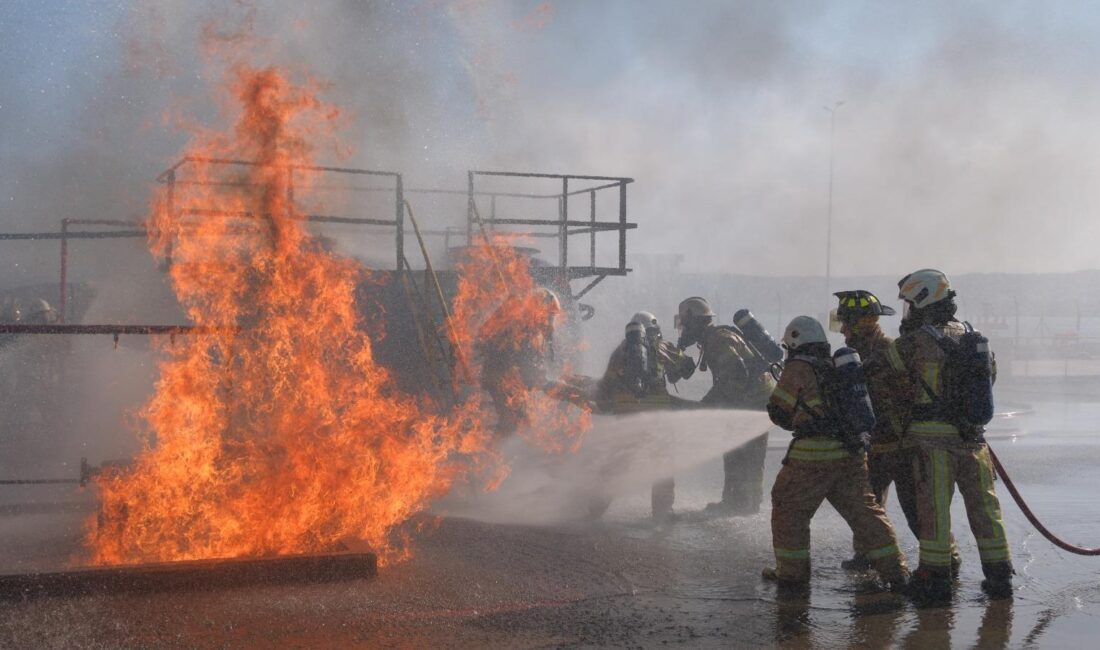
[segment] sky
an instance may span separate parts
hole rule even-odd
[[[1099,267],[1100,136],[1093,124],[1099,114],[1100,7],[1088,2],[732,2],[411,0],[407,2],[64,1],[44,3],[10,0],[0,5],[0,219],[6,230],[55,230],[61,217],[140,218],[148,203],[151,177],[174,161],[187,140],[165,115],[214,124],[223,119],[214,88],[219,74],[198,45],[205,23],[228,33],[246,28],[257,42],[255,62],[289,65],[332,82],[326,96],[351,114],[342,137],[354,152],[340,164],[402,171],[413,185],[463,188],[467,169],[507,169],[632,177],[629,218],[641,225],[629,238],[632,253],[683,255],[684,270],[789,276],[821,275],[825,268],[830,149],[834,165],[832,274],[837,275],[900,275],[919,267],[939,267],[951,273],[1072,271]],[[0,242],[10,282],[48,274],[31,253]],[[827,107],[840,101],[832,137]]]

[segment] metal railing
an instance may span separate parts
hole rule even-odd
[[[620,276],[629,273],[626,257],[626,233],[638,225],[627,221],[627,185],[633,182],[633,178],[600,176],[472,170],[468,174],[467,242],[472,244],[478,220],[492,230],[499,226],[523,226],[533,229],[546,229],[529,231],[528,236],[556,238],[558,246],[558,270],[564,281],[596,275],[596,280],[577,295],[583,295],[605,277],[612,275]],[[537,200],[557,200],[557,219],[512,218],[498,216],[496,197],[502,194],[477,190],[477,179],[487,177],[560,181],[561,192],[510,194],[508,195]],[[603,232],[618,233],[617,266],[602,267],[597,265],[597,234]],[[609,190],[618,195],[617,221],[597,221],[597,197]],[[588,234],[588,265],[570,265],[570,237]],[[570,219],[569,196],[585,195],[589,197],[587,219]],[[481,196],[491,196],[488,216],[483,218],[476,199]],[[600,184],[577,188],[574,184],[594,181]]]
[[[595,276],[574,298],[580,298],[608,276],[621,276],[629,273],[626,256],[626,233],[638,225],[627,221],[627,187],[634,179],[621,177],[474,170],[468,172],[467,189],[406,188],[399,172],[327,166],[292,166],[286,166],[288,196],[293,199],[297,173],[317,173],[392,179],[392,184],[383,186],[333,182],[309,184],[312,189],[373,193],[392,193],[392,218],[364,217],[306,213],[301,219],[311,222],[362,226],[368,233],[377,228],[392,229],[394,238],[394,265],[398,272],[407,269],[405,242],[406,198],[411,195],[467,197],[465,234],[460,227],[424,228],[421,235],[442,238],[446,247],[464,234],[466,246],[474,245],[476,221],[494,231],[501,227],[522,227],[522,236],[537,239],[557,239],[558,263],[549,268],[565,286],[570,280]],[[57,232],[0,233],[0,241],[43,241],[56,240],[60,242],[60,266],[58,296],[59,321],[63,324],[69,320],[69,250],[71,240],[141,239],[154,235],[143,222],[118,219],[63,218]],[[189,178],[184,174],[191,165],[210,165],[226,167],[261,165],[254,161],[187,156],[156,176],[155,181],[165,187],[165,210],[182,210],[197,218],[218,217],[240,219],[253,219],[264,216],[245,211],[230,212],[213,206],[178,208],[179,193],[190,187],[248,187],[254,183],[229,179]],[[487,177],[560,181],[560,191],[545,192],[487,191],[476,187],[478,179]],[[535,201],[557,201],[557,218],[547,219],[507,216],[500,213],[497,200],[505,198]],[[598,233],[618,233],[617,265],[600,267],[597,262],[597,237]],[[598,196],[617,194],[617,220],[597,221]],[[587,235],[588,264],[570,264],[570,239]],[[569,197],[588,195],[586,219],[570,218]],[[477,200],[488,200],[488,213],[482,219],[477,206]],[[73,230],[74,226],[107,227],[111,230],[86,229]],[[166,257],[171,264],[171,250]]]

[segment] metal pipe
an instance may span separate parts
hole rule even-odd
[[[141,226],[141,221],[106,219],[95,219],[69,218],[64,220],[70,225],[101,225],[124,226]]]
[[[393,192],[393,187],[315,184],[310,186],[312,190],[333,190],[374,193]],[[254,187],[260,185],[256,183],[233,181],[210,181],[178,180],[175,185],[182,186],[225,187]],[[496,196],[518,198],[541,199],[555,199],[560,195],[556,193],[547,194],[504,192],[475,191],[475,196]],[[405,188],[404,194],[430,194],[462,196],[467,194],[467,190],[456,190],[425,188]],[[584,193],[587,189],[575,190],[570,194]],[[614,187],[619,183],[612,183],[601,187]]]
[[[468,171],[468,193],[467,216],[467,237],[466,246],[473,246],[473,228],[474,212],[476,208],[475,202],[474,185],[474,172]]]
[[[138,238],[147,236],[146,230],[138,231],[109,231],[105,232],[83,231],[51,232],[13,233],[0,233],[0,240],[55,240],[78,239],[105,239]]]
[[[343,217],[328,215],[302,215],[293,219],[311,222],[355,224],[366,225],[379,225],[392,226],[397,224],[396,220]],[[228,211],[198,208],[190,208],[182,211],[186,215],[217,217],[251,219],[261,218],[251,211]],[[262,218],[269,219],[270,215],[263,215]]]
[[[175,197],[176,177],[175,170],[169,172],[167,192],[166,193],[166,205],[167,215],[171,223],[175,223]],[[164,271],[167,271],[171,266],[173,258],[174,246],[174,239],[170,236],[167,241],[165,255],[165,266]]]
[[[0,334],[71,335],[125,335],[196,334],[201,335],[236,331],[240,331],[239,327],[220,327],[185,325],[91,324],[42,324],[0,323]]]
[[[563,225],[573,227],[590,227],[594,225],[602,229],[610,230],[633,229],[637,227],[637,224],[620,221],[616,222],[597,222],[594,224],[590,221],[586,220],[572,220],[534,219],[512,218],[500,218],[496,219],[484,219],[485,224],[516,225],[553,226],[555,227]]]
[[[244,160],[187,156],[157,177],[157,182],[166,182],[167,175],[186,163],[191,162],[211,164],[251,166],[256,167],[286,167],[292,169],[311,171],[326,171],[362,175],[385,176],[398,176],[396,172],[383,171],[354,168],[346,168],[323,166],[286,165],[277,165]]]
[[[562,178],[562,193],[560,199],[559,224],[559,235],[560,239],[559,246],[560,267],[564,270],[568,265],[568,228],[567,224],[568,218],[568,178]]]
[[[617,187],[620,183],[620,181],[616,181],[603,184],[598,186],[578,189],[573,190],[568,194],[573,195],[582,194],[587,192],[596,191]],[[633,182],[632,179],[624,179],[628,182]]]
[[[66,236],[68,227],[68,219],[62,219],[61,226],[60,267],[59,308],[59,321],[64,324],[67,320],[67,278],[68,240]]]
[[[611,181],[617,184],[633,182],[634,179],[625,177],[615,177],[584,175],[572,175],[541,173],[513,172],[488,171],[480,170],[472,170],[469,174],[474,174],[488,176],[498,176],[528,178],[570,179],[585,180]]]
[[[596,261],[596,231],[595,227],[596,221],[596,189],[590,190],[590,222],[592,225],[590,239],[590,265],[595,267]],[[581,231],[573,231],[579,234]]]
[[[620,226],[619,233],[619,271],[626,271],[626,231],[627,223],[626,219],[627,207],[627,196],[626,181],[619,184],[619,192],[620,196],[619,205],[619,222]]]
[[[404,205],[405,201],[404,196],[403,180],[402,176],[398,175],[395,182],[395,216],[396,232],[395,236],[396,256],[396,268],[399,273],[402,271],[405,259],[404,250]]]

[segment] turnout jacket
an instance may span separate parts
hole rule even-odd
[[[816,372],[809,361],[795,357],[788,360],[776,386],[770,395],[767,410],[773,423],[786,430],[794,432],[795,438],[791,445],[787,458],[800,461],[827,461],[842,460],[852,456],[840,441],[830,433],[829,419]]]
[[[651,409],[670,406],[673,400],[668,392],[666,381],[676,382],[690,376],[694,370],[692,359],[672,343],[662,339],[655,342],[647,341],[649,362],[643,382],[643,393],[637,394],[637,385],[627,362],[627,341],[621,342],[611,354],[605,373],[598,383],[597,399],[603,407],[616,412]]]
[[[760,359],[742,337],[730,329],[711,325],[702,336],[700,370],[712,372],[712,388],[703,398],[703,403],[739,408],[761,409],[765,407],[774,383],[765,368],[767,364]]]
[[[959,429],[948,416],[937,409],[937,403],[944,395],[943,372],[946,355],[932,335],[921,328],[904,332],[886,351],[888,363],[899,375],[903,387],[901,391],[912,407],[906,433],[922,444],[951,445],[963,442]],[[964,325],[955,319],[946,323],[932,326],[946,336],[958,340],[966,331]],[[996,376],[996,364],[993,369],[994,381]]]
[[[914,444],[904,435],[909,415],[907,405],[911,397],[911,388],[906,380],[891,363],[887,356],[895,340],[885,334],[877,325],[872,331],[855,333],[846,339],[846,344],[859,352],[876,418],[876,424],[871,433],[871,453],[883,453],[902,449]]]

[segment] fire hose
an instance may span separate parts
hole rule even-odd
[[[1045,538],[1058,547],[1071,553],[1087,556],[1100,556],[1100,548],[1086,548],[1073,545],[1063,540],[1054,534],[1043,525],[1034,514],[1024,500],[991,447],[987,445],[992,463],[1009,492],[1020,509],[1028,520]]]

